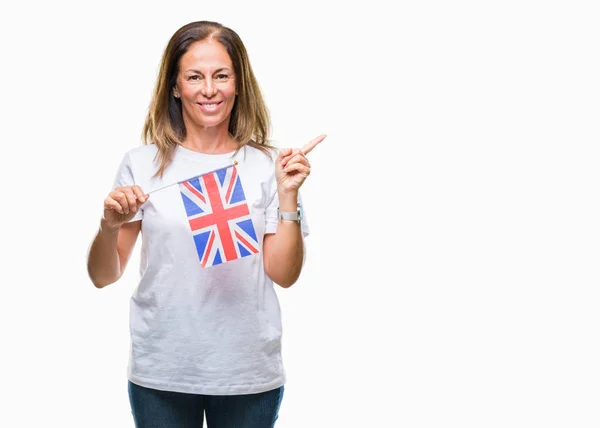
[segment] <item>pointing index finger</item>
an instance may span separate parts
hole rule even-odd
[[[325,139],[327,135],[326,134],[322,134],[309,142],[302,147],[301,150],[305,155],[307,154],[315,148],[319,143]]]

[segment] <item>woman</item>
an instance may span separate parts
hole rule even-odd
[[[274,427],[283,393],[285,375],[281,359],[281,324],[279,306],[273,283],[289,288],[299,277],[303,262],[303,237],[309,233],[302,211],[299,189],[311,170],[306,154],[326,137],[318,137],[300,149],[275,149],[268,144],[269,117],[243,43],[234,31],[217,23],[204,21],[187,24],[174,34],[166,47],[144,129],[144,145],[126,153],[117,173],[114,189],[105,200],[101,225],[89,251],[87,271],[98,289],[118,280],[123,273],[140,231],[143,236],[139,284],[132,297],[130,308],[131,349],[128,373],[130,401],[136,427],[165,427],[202,426],[205,412],[208,427]]]

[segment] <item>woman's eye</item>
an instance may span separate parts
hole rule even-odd
[[[228,75],[224,74],[219,74],[216,76],[218,80],[226,80],[230,77]]]
[[[192,76],[191,76],[187,79],[192,80],[200,80],[200,76],[194,75]]]

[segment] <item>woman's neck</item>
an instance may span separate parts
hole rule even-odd
[[[207,154],[222,154],[234,151],[238,148],[238,144],[228,132],[226,128],[217,129],[211,128],[192,129],[188,128],[185,139],[182,143],[182,146],[187,149]]]

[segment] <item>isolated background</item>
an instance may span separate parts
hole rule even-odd
[[[0,311],[2,346],[0,370],[3,397],[0,426],[132,427],[126,385],[129,298],[136,284],[139,245],[122,280],[97,291],[86,276],[86,252],[98,225],[103,201],[123,153],[140,144],[140,135],[162,52],[173,32],[190,21],[205,19],[219,21],[240,33],[272,114],[275,144],[298,147],[323,132],[329,137],[309,155],[314,170],[302,189],[312,234],[307,240],[308,260],[301,278],[290,290],[279,290],[284,320],[284,361],[289,379],[277,427],[474,427],[596,427],[600,425],[598,271],[600,233],[598,219],[600,77],[598,12],[591,1],[422,1],[395,3],[376,0],[359,2],[92,2],[37,1],[3,5],[0,15],[2,122],[2,209],[0,213],[2,264]]]

